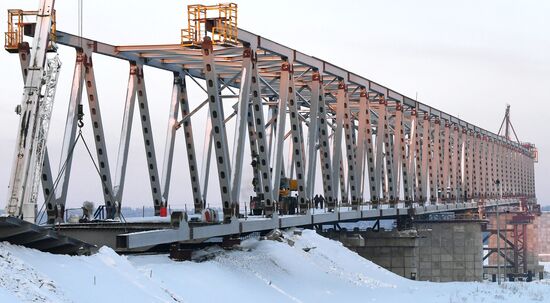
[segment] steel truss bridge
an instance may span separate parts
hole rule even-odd
[[[424,104],[359,75],[237,27],[229,22],[230,17],[189,19],[189,28],[179,44],[115,46],[60,31],[55,28],[54,0],[42,0],[34,23],[23,24],[16,34],[7,33],[6,49],[19,54],[25,87],[22,102],[19,108],[20,120],[7,209],[9,215],[35,222],[39,183],[45,197],[48,223],[62,222],[71,172],[72,148],[77,137],[83,96],[88,102],[93,130],[93,141],[108,219],[117,219],[120,213],[134,109],[137,105],[146,154],[151,196],[157,216],[168,205],[174,156],[175,136],[184,136],[195,212],[200,213],[205,207],[207,186],[219,185],[220,197],[209,198],[223,205],[223,223],[200,226],[181,221],[177,227],[120,235],[118,246],[129,248],[296,226],[414,215],[438,212],[479,210],[497,203],[512,205],[523,199],[535,204],[534,164],[537,158],[534,145],[515,142]],[[100,105],[101,100],[95,78],[93,59],[98,54],[128,62],[129,79],[114,179],[106,150]],[[47,135],[57,80],[55,62],[48,53],[58,46],[70,47],[76,51],[76,58],[62,150],[59,177],[54,181],[46,147]],[[173,73],[173,88],[166,125],[151,125],[144,65]],[[279,185],[282,177],[297,179],[299,215],[278,215]],[[251,186],[264,203],[265,217],[238,219],[240,189]],[[161,166],[156,154],[152,128],[165,127],[168,132]],[[317,175],[322,178],[322,192],[326,200],[326,210],[315,214],[311,208]],[[204,89],[205,100],[192,109],[187,94],[187,85],[193,81]],[[217,168],[217,183],[200,174],[199,164],[209,166],[211,161]],[[205,128],[211,138],[202,151],[195,143],[196,132]],[[252,185],[242,183],[243,167],[251,162],[256,182]],[[200,110],[208,112],[208,119],[195,126],[191,119]],[[14,39],[23,32],[34,36],[32,45]],[[226,133],[226,122],[235,119],[235,135]],[[229,112],[224,104],[236,99]],[[229,140],[234,142],[232,151],[229,147]]]

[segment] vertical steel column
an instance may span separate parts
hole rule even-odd
[[[353,132],[354,125],[352,121],[351,112],[349,104],[349,96],[346,91],[346,94],[344,100],[344,125],[345,141],[347,161],[348,182],[350,189],[351,199],[351,203],[354,210],[359,209],[360,198],[359,195],[359,187],[357,175],[357,169],[355,161],[356,159],[355,151],[356,145],[354,141],[354,137]]]
[[[508,191],[508,195],[509,197],[513,197],[515,192],[514,184],[514,180],[513,151],[513,146],[510,141],[507,141],[507,164],[508,170],[507,175]]]
[[[523,154],[523,166],[525,179],[524,182],[524,195],[527,196],[529,195],[529,181],[528,166],[527,159],[528,161],[528,156],[526,151],[524,149]]]
[[[33,138],[39,126],[35,122],[37,118],[39,109],[38,103],[40,98],[40,91],[43,85],[42,80],[45,68],[46,54],[48,46],[53,14],[54,0],[42,0],[38,11],[34,38],[30,61],[31,65],[28,69],[21,105],[21,114],[17,132],[16,147],[11,173],[10,184],[8,192],[8,200],[6,208],[6,212],[12,216],[21,217],[25,220],[34,223],[36,214],[36,201],[32,191],[33,185],[28,183],[34,179],[33,173],[28,173],[33,170],[37,165],[42,165],[44,154],[40,155],[36,153],[36,144]]]
[[[515,188],[516,186],[516,196],[520,197],[522,195],[520,182],[521,184],[520,166],[519,162],[520,158],[520,151],[518,146],[515,146],[514,158],[514,162],[516,173]]]
[[[509,195],[509,191],[508,170],[508,166],[509,162],[508,157],[508,144],[506,139],[501,140],[502,147],[502,151],[501,149],[502,157],[501,167],[502,171],[502,181],[501,183],[503,187],[502,189],[503,191],[503,195],[507,197]]]
[[[472,131],[470,131],[467,136],[467,141],[464,142],[465,146],[465,159],[464,163],[465,163],[466,194],[464,198],[467,202],[473,198],[474,186],[475,188],[473,174],[474,176],[474,156],[475,152],[474,147],[475,143],[475,139],[474,135]]]
[[[358,122],[358,135],[356,155],[356,169],[360,171],[360,173],[358,177],[358,181],[360,185],[359,190],[359,195],[362,201],[364,200],[364,193],[365,173],[366,173],[364,169],[365,165],[365,158],[367,135],[367,130],[369,130],[368,135],[370,137],[370,120],[367,118],[369,114],[368,111],[368,104],[366,88],[361,86],[359,103]],[[369,125],[367,128],[367,124]]]
[[[525,194],[524,182],[523,163],[523,152],[521,149],[521,147],[518,147],[518,157],[519,175],[519,191],[521,196],[524,196]]]
[[[527,152],[524,151],[523,158],[523,166],[525,170],[525,196],[529,197],[530,195],[530,185],[529,166]]]
[[[522,156],[523,159],[522,164],[523,162],[524,178],[524,194],[525,196],[529,196],[529,177],[527,161],[528,157],[527,158],[527,154],[524,150]]]
[[[289,96],[290,68],[290,63],[286,61],[281,64],[279,97],[280,98],[277,112],[277,119],[273,126],[276,127],[276,135],[274,143],[274,148],[271,152],[273,158],[272,163],[274,163],[273,170],[274,175],[273,182],[273,196],[275,201],[279,202],[279,191],[284,159],[283,154],[286,120],[287,104]]]
[[[395,207],[395,177],[393,169],[393,144],[392,137],[390,133],[390,115],[387,106],[387,100],[386,103],[386,112],[384,124],[384,150],[386,170],[385,169],[386,176],[382,179],[387,182],[385,186],[386,190],[384,192],[384,201],[389,202],[390,207]]]
[[[516,187],[516,176],[515,155],[515,147],[511,142],[509,146],[510,147],[509,156],[509,160],[510,176],[509,174],[510,182],[510,193],[512,197],[515,197],[517,192]]]
[[[525,171],[525,195],[529,197],[529,157],[527,153],[528,152],[524,150],[523,153],[523,167]]]
[[[423,174],[422,165],[422,154],[421,133],[422,128],[423,120],[417,119],[416,122],[416,130],[414,139],[415,141],[415,183],[415,201],[421,205],[423,205],[424,200],[424,196],[422,194],[422,178]]]
[[[416,187],[415,162],[415,153],[417,149],[418,137],[417,120],[417,111],[413,107],[411,114],[410,130],[409,139],[409,143],[407,165],[407,170],[408,182],[408,190],[405,190],[405,202],[407,206],[410,206],[415,199]],[[409,195],[407,199],[407,191]]]
[[[531,197],[534,198],[536,197],[535,180],[535,174],[534,170],[535,160],[533,156],[532,156],[529,163],[531,171]]]
[[[313,200],[315,179],[315,175],[317,155],[317,147],[319,127],[319,108],[320,94],[319,85],[316,85],[314,92],[313,88],[315,82],[319,83],[319,80],[313,79],[309,86],[311,91],[310,106],[310,115],[308,133],[308,144],[307,161],[306,184],[306,198],[311,201]],[[319,77],[318,71],[314,71],[314,75],[316,73],[318,75],[313,77]]]
[[[203,153],[205,149],[207,153],[202,155],[200,180],[201,188],[200,188],[202,195],[201,194],[202,204],[201,209],[206,207],[207,198],[208,190],[208,184],[209,180],[210,166],[212,151],[213,138],[212,133],[212,125],[210,111],[207,111],[207,118],[205,124],[205,133],[203,145]],[[194,211],[198,213],[197,209]]]
[[[521,151],[519,155],[520,155],[520,160],[519,160],[521,176],[521,195],[524,196],[526,195],[526,185],[525,164],[525,160],[524,162],[525,155],[523,151]]]
[[[525,160],[526,156],[524,151],[522,151],[521,154],[521,169],[523,178],[522,183],[523,188],[522,191],[522,195],[525,196],[527,195],[527,188],[526,184],[527,180]]]
[[[459,143],[459,129],[456,124],[453,129],[452,155],[451,161],[451,165],[449,173],[450,177],[450,195],[451,203],[456,203],[456,198],[457,200],[456,193],[456,185],[458,166]]]
[[[205,78],[207,85],[208,96],[211,119],[213,129],[212,136],[214,145],[218,175],[224,218],[224,222],[228,223],[235,214],[235,201],[231,201],[231,193],[229,153],[227,139],[222,102],[219,93],[219,84],[215,68],[212,42],[209,37],[205,37],[202,43],[201,48],[203,59]]]
[[[130,143],[132,124],[135,104],[135,100],[137,80],[137,66],[134,64],[130,64],[130,69],[126,97],[125,107],[123,116],[123,120],[118,153],[115,177],[113,191],[115,205],[121,206],[122,202],[122,197],[125,181],[126,170],[128,154]]]
[[[449,121],[445,121],[444,136],[444,142],[443,165],[443,172],[440,189],[441,191],[443,201],[448,202],[449,198],[448,194],[449,180],[452,155],[451,151],[450,136],[450,126]]]
[[[185,137],[187,156],[193,194],[194,210],[195,213],[200,213],[204,206],[204,201],[201,194],[201,184],[198,170],[197,157],[195,147],[192,124],[190,118],[183,122],[184,137]],[[188,97],[185,76],[182,76],[176,84],[178,91],[178,98],[180,105],[180,110],[183,117],[187,116],[190,112],[189,100]],[[208,150],[208,155],[210,154],[210,150]]]
[[[488,151],[488,143],[486,135],[482,135],[481,159],[481,174],[482,178],[481,195],[482,199],[484,200],[488,198],[488,194],[489,190],[488,185],[488,159],[487,155]]]
[[[179,127],[177,123],[179,107],[179,88],[177,83],[182,81],[177,74],[174,74],[174,82],[168,119],[167,134],[165,142],[162,175],[161,179],[162,189],[162,200],[163,204],[168,204],[169,193],[173,160],[176,131]]]
[[[185,76],[180,76],[180,74],[174,74],[174,82],[168,130],[169,135],[167,138],[165,152],[162,185],[164,186],[163,195],[163,202],[167,204],[169,191],[175,135],[175,133],[181,126],[176,124],[172,124],[172,119],[177,119],[178,110],[181,111],[182,117],[186,117],[190,112],[187,94]],[[203,204],[201,193],[201,189],[198,171],[192,125],[189,117],[183,123],[183,128],[186,145],[187,158],[191,181],[194,207],[194,212],[199,214],[202,210]]]
[[[286,170],[283,169],[283,170],[282,174],[291,179],[293,178],[294,174],[294,159],[293,146],[292,142],[288,144],[288,162],[287,167],[285,166],[283,161],[283,167],[286,167]],[[291,130],[290,130],[286,133],[285,137],[285,141],[291,134]]]
[[[493,199],[496,197],[495,170],[495,142],[493,138],[489,138],[489,151],[488,153],[490,170],[489,177],[490,175],[489,182],[490,194],[490,198]]]
[[[249,141],[250,153],[252,160],[251,164],[253,171],[253,180],[252,184],[253,186],[254,192],[258,198],[262,199],[263,187],[261,174],[259,168],[259,161],[257,141],[258,141],[255,130],[254,123],[254,115],[252,107],[250,103],[247,117],[248,127]]]
[[[269,127],[267,130],[267,138],[269,146],[268,153],[270,159],[270,163],[275,164],[275,158],[276,160],[274,149],[273,151],[273,146],[274,142],[276,139],[276,131],[277,127],[278,107],[274,105],[268,105],[268,123],[270,123]],[[279,95],[279,100],[280,98],[280,93]]]
[[[514,180],[515,196],[517,197],[521,196],[520,180],[519,161],[519,148],[516,146],[514,146],[513,160],[514,166]]]
[[[256,143],[258,154],[258,163],[262,186],[261,190],[264,201],[265,199],[264,210],[265,215],[269,216],[273,214],[274,208],[274,202],[271,177],[268,149],[266,138],[266,132],[264,118],[263,107],[261,95],[261,90],[259,82],[259,76],[257,68],[257,56],[255,52],[253,54],[253,60],[251,78],[252,106],[252,111],[255,123],[254,124],[254,128]]]
[[[483,165],[482,159],[483,147],[483,143],[482,138],[480,133],[476,133],[475,138],[476,136],[475,159],[475,171],[474,176],[476,187],[476,197],[478,201],[482,199],[483,185]]]
[[[339,171],[340,191],[341,201],[340,199],[340,204],[347,203],[348,201],[347,185],[344,170],[344,163],[343,159],[340,159]]]
[[[160,215],[160,209],[163,207],[167,207],[166,201],[162,201],[162,196],[159,176],[154,145],[153,135],[150,118],[145,83],[144,81],[143,66],[139,65],[137,67],[137,81],[136,85],[137,97],[141,119],[142,130],[146,154],[150,184],[151,188],[155,211],[155,215]]]
[[[438,191],[440,170],[442,153],[441,142],[441,126],[440,121],[437,117],[434,122],[433,140],[434,144],[433,151],[433,159],[430,165],[430,200],[432,204],[436,204],[438,197]]]
[[[290,78],[288,90],[289,92],[289,97],[288,102],[290,114],[290,119],[293,153],[293,163],[296,170],[296,177],[298,185],[298,202],[300,213],[304,215],[309,208],[309,202],[306,197],[305,182],[305,166],[304,168],[305,161],[303,156],[304,148],[303,134],[301,121],[299,117],[298,106],[296,95],[294,80],[294,75],[293,66],[290,69]]]
[[[506,172],[505,174],[506,166],[506,140],[503,138],[499,138],[499,147],[500,159],[499,157],[500,165],[500,181],[501,185],[502,195],[504,198],[506,195]]]
[[[425,113],[423,119],[422,141],[421,170],[420,186],[421,192],[420,202],[423,204],[426,202],[427,196],[428,174],[429,173],[428,166],[431,166],[432,159],[431,158],[431,148],[430,137],[431,129],[430,117],[429,113]]]
[[[103,190],[103,194],[105,202],[106,212],[106,217],[112,219],[119,216],[120,205],[115,205],[112,190],[112,185],[106,146],[99,103],[96,86],[92,58],[92,53],[90,49],[86,51],[87,59],[84,64],[85,68],[85,76],[87,96],[88,100],[93,128],[98,166]]]
[[[233,167],[231,171],[231,199],[232,203],[238,203],[240,196],[244,151],[245,145],[248,112],[250,101],[250,87],[252,63],[252,51],[249,46],[245,46],[243,53],[239,95],[238,100],[238,105],[233,148],[232,163]]]
[[[531,184],[532,186],[531,169],[531,160],[530,155],[527,155],[526,153],[525,160],[526,169],[527,177],[527,190],[526,194],[528,197],[532,197]]]
[[[510,187],[511,189],[510,182],[511,178],[510,177],[511,171],[509,170],[510,164],[510,151],[509,142],[506,140],[504,140],[503,153],[504,158],[503,162],[504,166],[503,189],[504,195],[507,197],[511,196],[510,195]]]
[[[385,198],[385,190],[384,186],[385,182],[384,159],[385,154],[384,150],[385,136],[387,135],[386,112],[386,101],[383,95],[378,95],[379,102],[378,103],[378,120],[376,132],[376,151],[375,174],[375,199],[371,198],[373,205],[373,207],[377,207],[380,201],[381,190]]]
[[[494,138],[490,138],[490,149],[489,153],[490,161],[490,182],[491,194],[491,198],[494,199],[497,197],[497,187],[495,182],[496,180],[496,143]]]
[[[528,159],[527,152],[524,150],[522,154],[524,175],[524,194],[527,198],[529,195],[529,178],[528,165],[527,161]]]
[[[370,199],[371,202],[375,202],[375,198],[377,198],[376,193],[375,166],[374,144],[372,128],[372,117],[368,95],[365,89],[364,95],[362,94],[361,100],[363,100],[365,108],[365,115],[366,115],[362,121],[363,121],[366,128],[366,147],[367,151],[366,156],[366,167],[368,170],[368,179]]]
[[[410,152],[410,136],[408,139],[404,131],[402,138],[402,144],[401,149],[402,147],[401,160],[401,167],[403,183],[404,198],[405,204],[408,208],[412,201],[411,194],[412,194],[411,187],[408,156],[407,152]]]
[[[513,145],[511,145],[511,155],[510,159],[511,171],[512,171],[511,176],[512,177],[511,182],[512,190],[511,190],[513,198],[514,196],[515,198],[518,194],[517,183],[517,175],[516,156],[516,147]]]
[[[448,202],[449,196],[448,197],[449,177],[449,172],[451,165],[451,146],[450,137],[451,139],[450,132],[450,124],[445,120],[444,131],[444,138],[443,147],[441,155],[441,163],[440,167],[441,175],[440,173],[441,178],[440,183],[440,199],[443,201]]]
[[[466,198],[465,195],[463,171],[463,162],[465,150],[466,140],[466,129],[462,127],[461,131],[461,135],[459,137],[457,164],[456,186],[457,190],[457,198],[459,202],[464,202]]]
[[[494,152],[495,170],[495,174],[493,182],[494,181],[499,180],[500,184],[499,186],[495,186],[495,198],[499,198],[499,190],[502,185],[503,180],[502,175],[502,167],[501,142],[502,144],[501,138],[495,138],[494,144],[495,154]]]
[[[523,152],[522,152],[520,147],[518,147],[518,153],[516,161],[517,161],[518,169],[518,183],[520,197],[524,195],[523,186],[523,167],[522,163],[523,159]]]
[[[393,169],[392,167],[393,175],[393,197],[390,201],[390,205],[394,205],[398,202],[400,197],[401,179],[400,169],[402,165],[405,149],[403,126],[403,108],[401,103],[397,102],[396,107],[395,118],[394,122],[393,153]]]
[[[312,77],[311,88],[312,98],[318,98],[319,132],[319,142],[321,170],[325,197],[327,204],[334,204],[333,180],[332,179],[331,161],[329,140],[327,122],[327,108],[325,100],[324,90],[322,86],[323,80],[318,71],[314,71]]]
[[[77,132],[78,110],[78,106],[81,104],[82,96],[84,72],[84,64],[85,56],[81,50],[77,50],[75,67],[73,77],[67,115],[64,132],[64,137],[62,145],[60,161],[60,171],[59,182],[55,191],[55,205],[51,202],[47,204],[48,222],[52,223],[56,221],[63,220],[64,216],[66,200],[72,165],[72,151]],[[65,162],[65,168],[62,172],[62,167]]]
[[[341,169],[342,171],[341,152],[342,148],[341,146],[343,130],[343,124],[345,109],[345,100],[347,92],[347,88],[344,82],[340,80],[338,87],[337,98],[336,121],[336,129],[334,130],[333,145],[333,156],[332,161],[333,176],[337,176],[342,175]],[[340,178],[334,178],[333,181],[333,187],[335,195],[337,195],[339,187],[338,183]],[[346,188],[340,188],[344,192]],[[347,197],[342,196],[341,199],[345,199]],[[330,204],[328,204],[329,210],[331,210]]]
[[[535,178],[534,167],[535,161],[533,157],[531,157],[530,160],[529,164],[531,175],[531,197],[534,198],[536,197],[535,182]]]
[[[48,151],[47,148],[45,151],[43,164],[42,167],[41,180],[44,199],[48,202],[46,206],[46,212],[48,211],[48,207],[52,207],[53,211],[53,205],[55,202],[55,196],[51,168]],[[55,214],[53,214],[53,218],[55,218]],[[63,219],[63,216],[59,217]],[[48,218],[49,220],[49,213]]]

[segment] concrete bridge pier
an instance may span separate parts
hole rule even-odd
[[[483,263],[482,226],[486,221],[475,219],[457,219],[450,213],[450,218],[440,217],[431,218],[426,220],[417,220],[412,223],[412,228],[404,231],[381,229],[377,231],[372,229],[347,231],[343,230],[320,231],[320,233],[330,238],[341,242],[347,247],[367,259],[397,274],[410,279],[439,282],[462,281],[481,281],[483,277]]]

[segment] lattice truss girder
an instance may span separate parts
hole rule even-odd
[[[330,210],[349,202],[356,209],[365,204],[397,206],[401,201],[408,205],[429,203],[452,203],[496,198],[500,189],[505,197],[534,197],[534,160],[526,148],[437,110],[398,94],[384,87],[327,64],[309,64],[317,59],[290,51],[278,44],[265,42],[251,33],[239,30],[240,44],[230,47],[209,44],[206,40],[200,48],[169,45],[112,46],[84,39],[81,51],[79,38],[59,31],[57,43],[77,49],[77,60],[74,74],[62,157],[67,155],[67,148],[74,139],[76,128],[76,110],[85,89],[92,116],[96,156],[100,165],[104,198],[111,218],[118,216],[121,207],[133,110],[137,99],[151,188],[151,197],[157,213],[170,202],[170,187],[175,138],[180,132],[185,139],[194,207],[197,212],[205,208],[208,182],[219,187],[220,197],[210,197],[212,204],[221,202],[226,221],[237,214],[241,191],[248,187],[263,199],[270,214],[278,207],[280,178],[287,177],[298,180],[298,202],[302,211],[306,211],[315,194],[322,193],[327,201],[326,205]],[[130,66],[128,89],[120,139],[115,178],[111,179],[102,126],[92,61],[94,52],[128,61]],[[169,104],[169,115],[162,170],[157,168],[159,162],[155,154],[153,134],[149,116],[143,66],[151,66],[174,73],[172,100]],[[55,195],[48,213],[50,221],[59,220],[66,202],[66,189],[70,175],[70,164],[61,178],[60,187],[53,193],[49,158],[45,157],[42,182],[45,196]],[[191,81],[203,85],[208,98],[193,109],[186,90]],[[217,169],[218,183],[199,173],[198,164],[210,163],[210,156]],[[211,137],[201,152],[195,144],[195,131],[203,127]],[[191,117],[200,110],[209,112],[209,119],[193,126]],[[242,184],[243,170],[252,170],[257,184]],[[28,49],[20,48],[22,71],[26,69]],[[236,120],[236,133],[226,133],[226,122]],[[237,100],[232,112],[224,112],[223,103]],[[316,178],[322,180],[322,189],[315,190]],[[499,189],[494,183],[497,179],[501,181]],[[232,140],[233,150],[228,149]]]

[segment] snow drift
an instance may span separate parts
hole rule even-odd
[[[165,255],[120,256],[109,248],[103,247],[96,255],[74,257],[49,254],[4,243],[0,244],[0,302],[258,302],[394,302],[550,302],[550,284],[545,281],[528,283],[506,283],[501,286],[491,283],[436,283],[412,281],[398,276],[366,260],[344,247],[338,242],[326,239],[309,230],[304,230],[301,236],[286,232],[284,242],[251,239],[244,241],[239,249],[228,251],[213,247],[201,251],[197,254],[201,262],[174,262]]]

